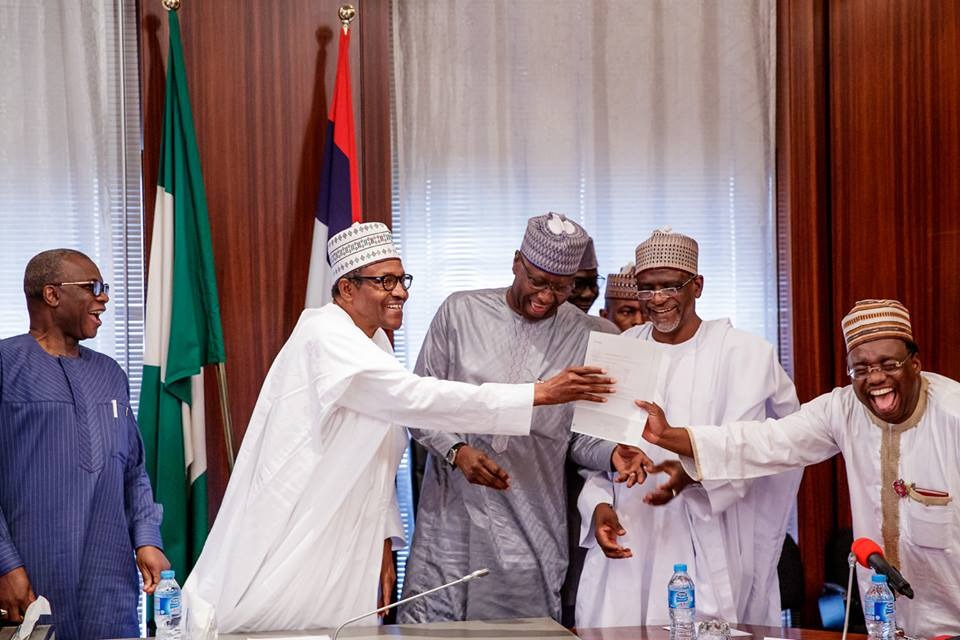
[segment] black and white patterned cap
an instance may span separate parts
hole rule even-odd
[[[401,258],[392,241],[392,234],[385,224],[377,222],[355,223],[350,227],[328,239],[328,255],[332,270],[332,278],[334,282],[347,273],[363,266],[389,259]]]
[[[529,219],[520,250],[521,254],[532,264],[543,271],[556,275],[567,276],[575,274],[579,267],[585,250],[590,239],[582,227],[562,214],[551,212],[545,215],[536,216]]]

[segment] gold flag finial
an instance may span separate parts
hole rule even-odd
[[[340,7],[338,11],[338,15],[344,29],[348,29],[351,22],[356,18],[356,10],[354,6],[349,4],[345,4]]]
[[[181,0],[162,0],[162,3],[165,9],[169,11],[176,11],[180,8],[181,4]]]

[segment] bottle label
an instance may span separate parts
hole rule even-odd
[[[695,608],[695,596],[693,590],[681,589],[669,589],[669,608],[674,609],[691,609]]]
[[[872,621],[883,622],[893,622],[895,617],[895,607],[893,602],[876,601],[878,602],[874,602],[874,609],[872,619]]]
[[[155,596],[155,615],[175,616],[176,617],[180,615],[181,607],[181,600],[180,595],[174,595],[170,596]]]

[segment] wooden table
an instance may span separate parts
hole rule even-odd
[[[668,640],[670,634],[660,626],[649,626],[645,627],[620,627],[579,629],[575,632],[583,640]],[[795,640],[840,640],[842,633],[834,631],[828,631],[735,624],[734,628],[751,633],[756,640],[762,640],[766,637],[777,638],[787,638]],[[862,634],[851,634],[846,637],[851,640],[863,640],[867,637]],[[750,640],[745,636],[731,636],[731,640]]]

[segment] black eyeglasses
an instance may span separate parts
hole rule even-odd
[[[676,297],[682,289],[696,278],[699,276],[694,275],[681,284],[674,286],[652,289],[639,289],[636,296],[641,300],[650,300],[654,298],[657,293],[661,294],[667,297]]]
[[[379,276],[351,276],[350,280],[364,280],[376,282],[386,291],[393,291],[399,283],[405,291],[410,289],[413,278],[412,274],[406,274],[398,276],[391,274]]]
[[[98,297],[102,294],[109,294],[110,285],[99,280],[88,280],[90,281],[50,283],[54,286],[63,286],[67,285],[80,286],[86,288],[91,291],[94,297]]]
[[[548,288],[552,290],[555,294],[563,296],[569,296],[574,289],[574,282],[572,281],[566,284],[553,283],[541,278],[532,277],[529,270],[526,265],[524,260],[521,256],[520,263],[530,287],[536,291],[543,291]]]

